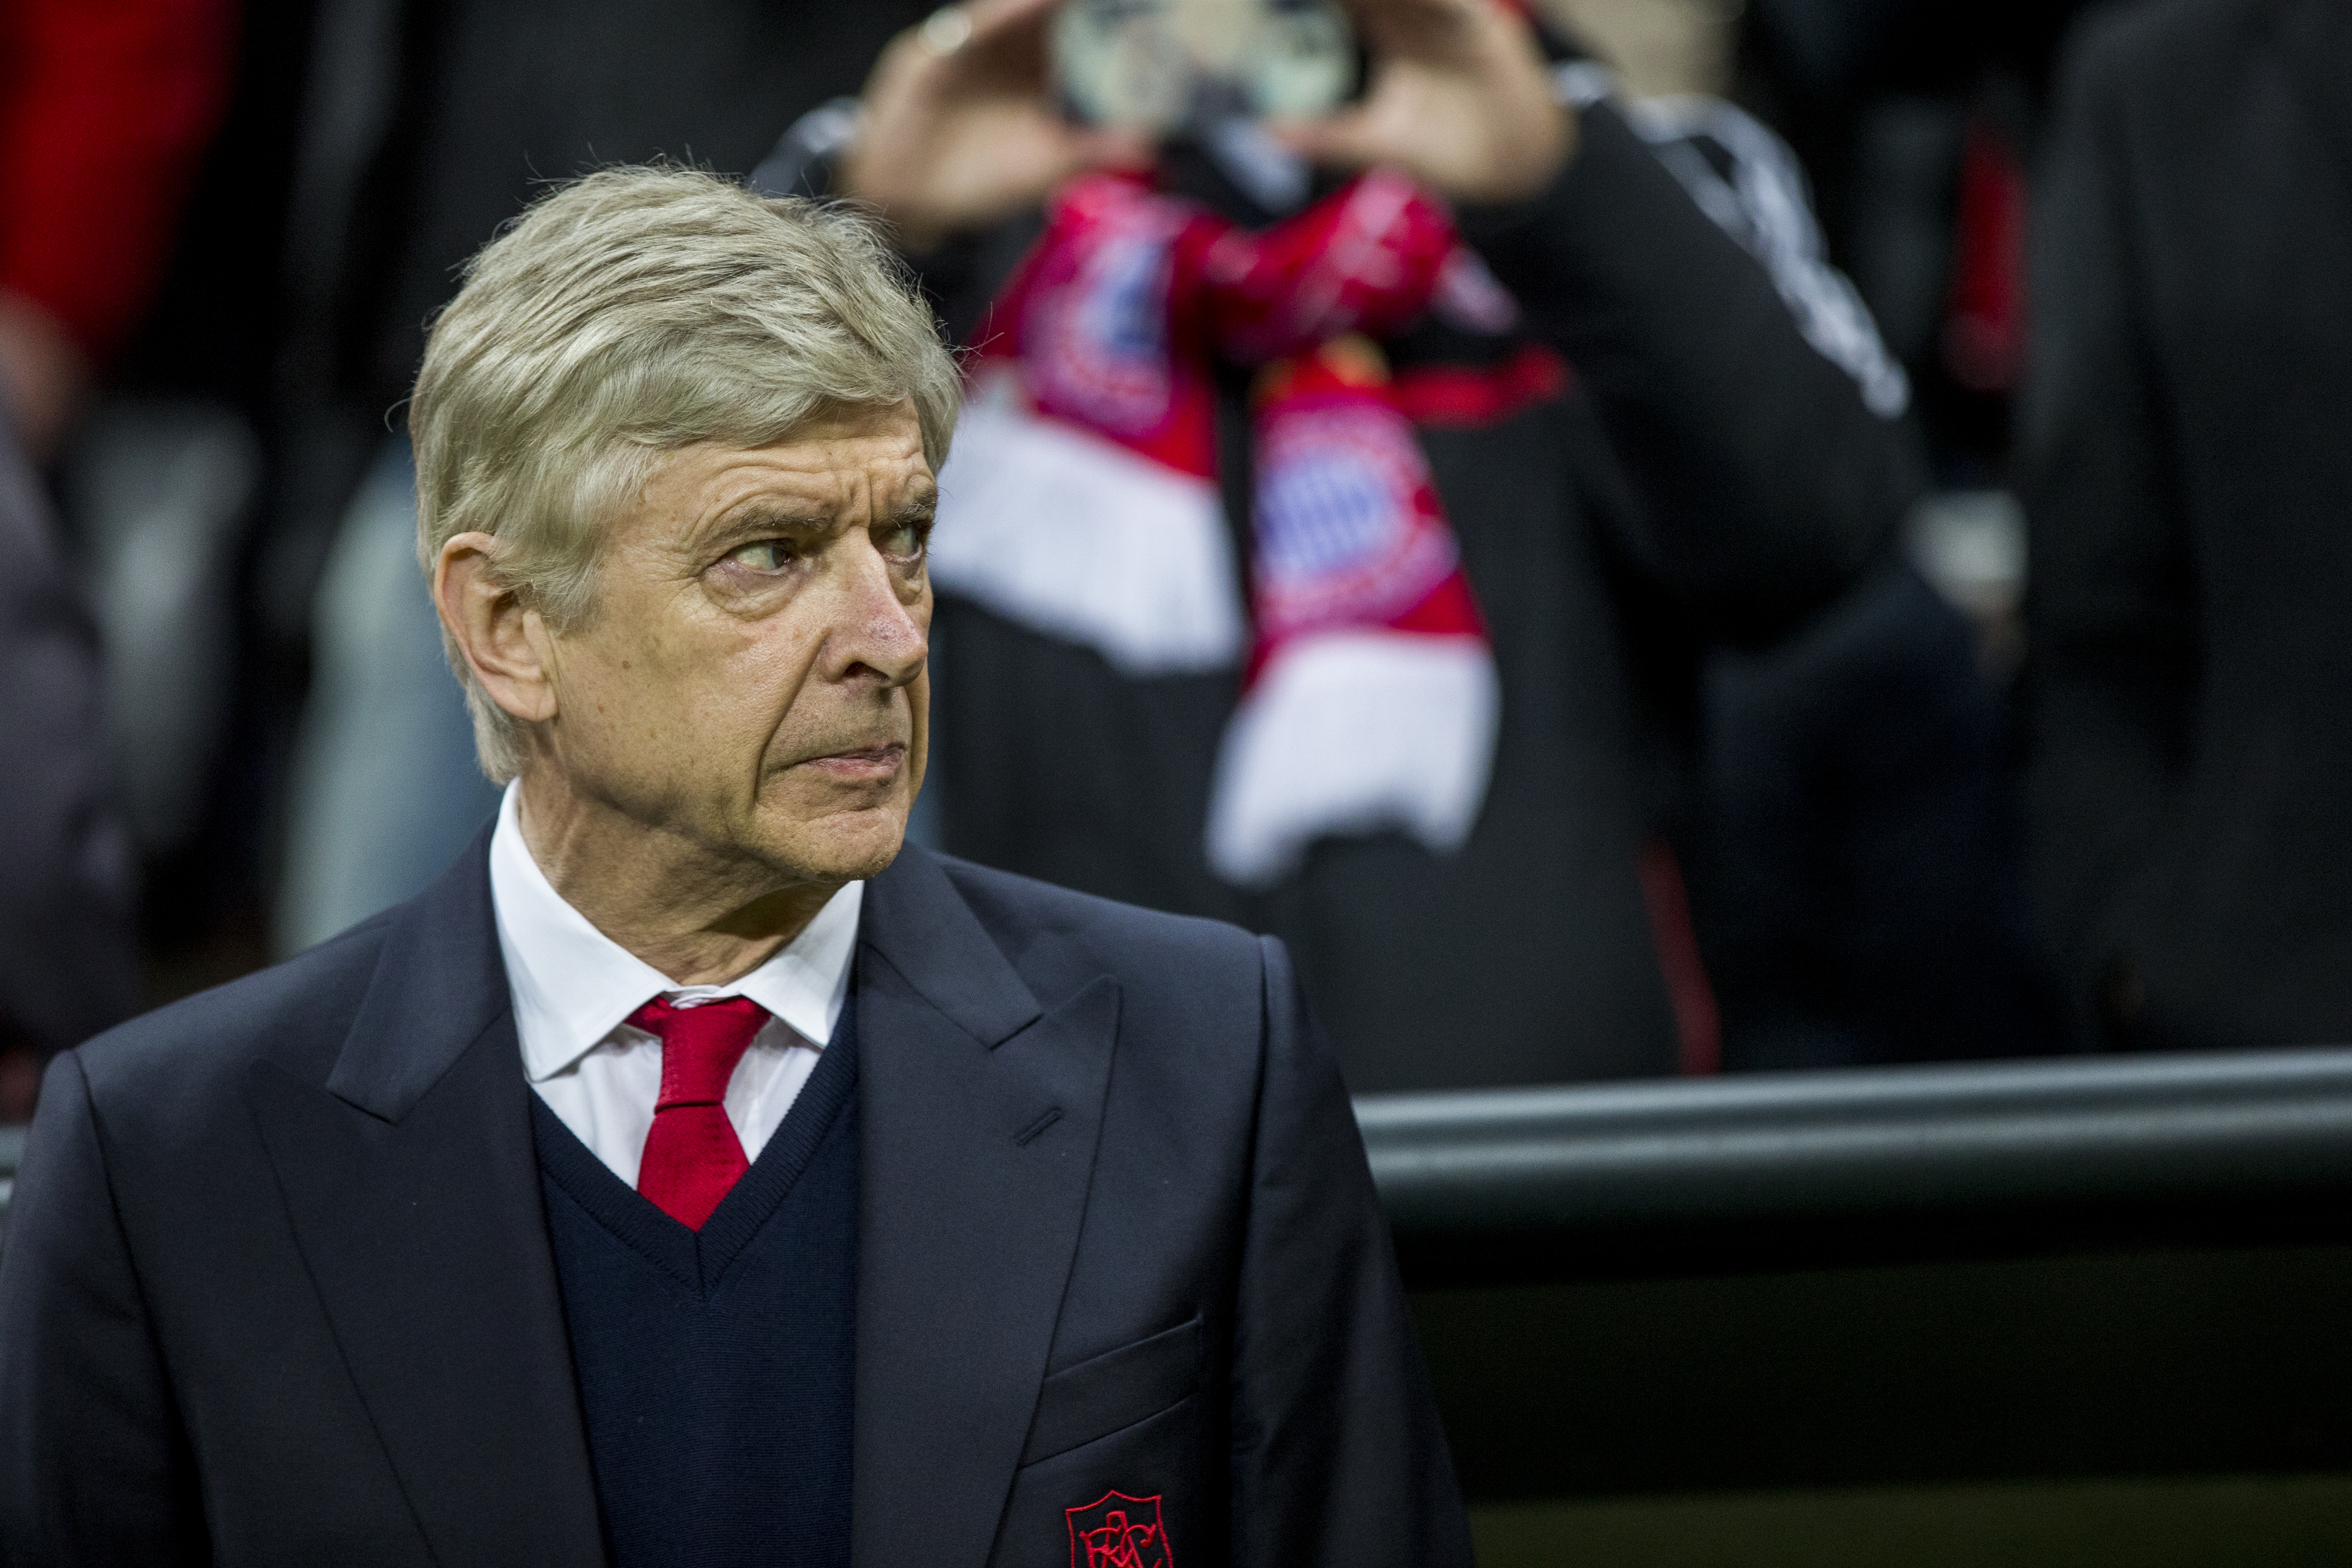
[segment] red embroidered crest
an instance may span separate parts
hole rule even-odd
[[[1161,1494],[1139,1499],[1114,1490],[1091,1504],[1066,1510],[1071,1541],[1071,1568],[1173,1568],[1160,1511]]]

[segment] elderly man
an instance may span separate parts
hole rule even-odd
[[[1467,1563],[1467,1537],[1347,1102],[1279,946],[1221,926],[1136,911],[901,847],[927,756],[927,534],[959,391],[929,312],[860,222],[679,170],[613,169],[559,190],[481,255],[433,336],[414,404],[423,555],[489,772],[511,780],[496,826],[424,895],[278,968],[146,1017],[59,1058],[47,1083],[0,1270],[0,1557],[29,1563]]]

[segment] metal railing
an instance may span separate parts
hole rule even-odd
[[[1602,1086],[1363,1097],[1357,1107],[1374,1174],[1411,1274],[1425,1281],[1521,1280],[2045,1252],[2074,1248],[2338,1237],[2352,1209],[2352,1049],[2315,1048],[2206,1056],[2112,1058],[1900,1068]]]
[[[1824,1247],[1857,1261],[1888,1244],[1904,1253],[1995,1249],[2038,1250],[2070,1241],[2221,1239],[2333,1222],[2352,1198],[2352,1047],[2197,1056],[2087,1058],[1858,1069],[1712,1079],[1365,1096],[1355,1102],[1376,1183],[1406,1257],[1497,1278],[1578,1277],[1661,1264],[1676,1271],[1727,1260],[1792,1261],[1773,1248],[1793,1245],[1815,1261]],[[12,1188],[26,1129],[0,1125],[0,1206]],[[1724,1258],[1694,1255],[1702,1246],[1730,1249]]]
[[[1366,1097],[1357,1108],[1465,1488],[1485,1500],[2141,1476],[2278,1475],[2352,1472],[2352,1050],[2310,1049],[2203,1057],[2083,1058],[1507,1091]]]

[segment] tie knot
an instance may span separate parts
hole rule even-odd
[[[734,996],[689,1007],[677,1007],[658,995],[633,1013],[626,1022],[656,1036],[663,1043],[662,1072],[657,1111],[676,1105],[723,1103],[727,1086],[742,1055],[771,1014],[748,997]]]

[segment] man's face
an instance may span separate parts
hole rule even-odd
[[[928,717],[927,637],[932,605],[924,554],[937,492],[912,405],[843,406],[812,420],[792,441],[760,450],[689,447],[658,467],[634,510],[616,521],[599,560],[596,605],[582,625],[552,639],[557,718],[547,729],[555,762],[576,792],[718,859],[759,861],[788,881],[842,882],[876,874],[895,858],[926,765]]]

